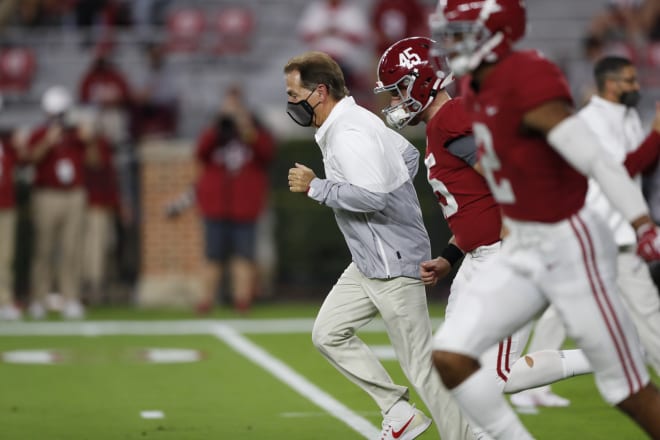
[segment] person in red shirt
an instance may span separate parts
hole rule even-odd
[[[440,3],[430,22],[440,55],[446,56],[453,74],[470,78],[469,94],[465,97],[480,155],[480,165],[495,200],[500,204],[507,232],[500,253],[472,279],[435,338],[433,359],[443,381],[466,415],[495,439],[519,440],[533,438],[509,406],[487,372],[480,368],[478,357],[500,339],[522,327],[551,304],[556,308],[568,333],[581,348],[593,368],[597,386],[604,400],[625,412],[652,438],[660,438],[660,393],[649,377],[634,325],[617,290],[616,247],[609,226],[585,204],[587,176],[599,183],[604,194],[636,231],[638,238],[637,252],[646,260],[660,260],[660,232],[652,221],[642,195],[623,166],[608,155],[585,122],[572,114],[573,104],[567,82],[558,67],[535,50],[517,51],[511,46],[524,35],[526,24],[525,2],[518,0],[447,0]]]
[[[102,290],[107,279],[108,256],[111,245],[115,219],[119,209],[119,196],[117,172],[113,162],[111,145],[108,139],[99,131],[98,122],[95,114],[89,114],[79,122],[79,136],[88,144],[85,153],[84,180],[87,197],[87,207],[85,215],[84,244],[82,274],[82,281],[86,291],[85,295],[92,304],[101,302],[103,298]]]
[[[80,301],[82,245],[80,235],[83,228],[86,203],[86,194],[84,186],[84,171],[87,144],[80,138],[76,127],[69,118],[73,102],[70,92],[63,87],[55,86],[45,92],[41,103],[49,119],[32,132],[28,142],[27,160],[34,165],[35,174],[31,196],[31,205],[35,244],[32,263],[31,278],[32,301],[28,310],[33,318],[40,319],[46,315],[45,299],[52,286],[54,267],[57,274],[57,286],[64,299],[62,317],[69,319],[78,319],[84,317],[84,310]],[[59,251],[56,265],[53,259],[55,250]]]
[[[376,38],[376,53],[379,57],[392,45],[403,38],[415,36],[428,35],[428,27],[424,15],[424,9],[418,0],[408,0],[404,2],[397,0],[379,0],[374,4],[372,15],[372,25]]]
[[[206,266],[205,271],[205,295],[199,306],[199,312],[206,312],[213,306],[226,262],[231,258],[230,265],[232,284],[232,296],[236,309],[242,312],[247,311],[255,294],[257,278],[257,269],[255,263],[256,224],[266,205],[268,189],[268,167],[274,155],[274,139],[249,111],[243,102],[241,89],[235,86],[228,89],[219,116],[213,125],[204,130],[198,140],[195,154],[199,165],[199,176],[196,186],[196,199],[204,221]]]
[[[20,319],[23,315],[15,303],[14,292],[14,273],[12,268],[15,252],[16,226],[17,219],[14,180],[14,171],[19,161],[24,159],[25,153],[25,137],[22,130],[14,130],[6,133],[0,133],[0,321],[6,320],[11,321]]]
[[[100,120],[103,130],[113,143],[117,144],[129,142],[129,107],[132,101],[132,92],[128,81],[123,73],[111,61],[107,54],[99,54],[93,61],[89,70],[82,76],[79,88],[79,99],[82,104],[94,106],[99,112]]]

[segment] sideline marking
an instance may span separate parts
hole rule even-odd
[[[221,324],[232,328],[244,334],[311,333],[314,319],[310,318],[286,319],[254,319],[155,321],[92,321],[70,322],[0,322],[0,336],[88,336],[92,337],[103,335],[176,335],[211,334],[214,326]],[[374,320],[366,326],[360,329],[360,333],[380,333],[386,330],[381,318]],[[438,328],[442,319],[431,319],[433,328]]]
[[[218,323],[213,330],[214,335],[238,352],[288,385],[300,394],[328,412],[362,435],[366,438],[374,438],[381,432],[366,419],[357,414],[293,370],[286,364],[268,353],[263,349],[246,338],[230,327]]]

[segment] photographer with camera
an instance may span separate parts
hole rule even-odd
[[[65,87],[55,86],[47,89],[42,98],[42,107],[47,116],[46,122],[31,133],[27,146],[27,161],[33,164],[35,173],[31,198],[31,210],[34,233],[34,246],[31,275],[31,303],[28,311],[34,320],[46,317],[46,296],[53,285],[52,281],[55,274],[55,286],[63,296],[62,315],[65,319],[80,319],[84,317],[84,309],[80,301],[82,246],[80,235],[83,227],[86,204],[86,193],[84,187],[84,170],[88,142],[82,139],[72,115],[73,99],[70,92]],[[57,259],[53,258],[57,249]]]
[[[233,307],[242,314],[248,311],[258,287],[258,271],[255,259],[258,220],[265,210],[269,185],[268,168],[273,158],[275,143],[271,134],[246,107],[240,86],[233,86],[227,89],[217,120],[199,136],[195,154],[198,165],[198,178],[195,189],[195,195],[200,213],[203,218],[206,262],[204,270],[204,296],[198,307],[198,313],[208,313],[214,305],[216,295],[221,284],[225,268],[229,262]]]

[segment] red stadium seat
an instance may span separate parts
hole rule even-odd
[[[215,18],[214,29],[217,35],[214,52],[218,54],[238,54],[246,52],[250,49],[255,26],[255,21],[253,11],[248,8],[237,6],[233,6],[225,8],[218,12]]]
[[[171,52],[197,52],[201,47],[206,27],[206,21],[204,13],[201,10],[189,8],[190,9],[179,9],[171,12],[167,19],[167,50]]]
[[[0,91],[14,93],[22,93],[26,92],[30,89],[36,68],[36,61],[34,53],[30,48],[13,47],[0,50]]]

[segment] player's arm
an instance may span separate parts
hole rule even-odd
[[[451,154],[462,160],[472,167],[476,167],[478,162],[477,151],[477,145],[474,136],[470,134],[453,139],[446,144],[445,147]]]
[[[548,143],[570,164],[581,173],[594,179],[599,185],[614,207],[620,211],[636,230],[639,238],[638,253],[648,259],[660,259],[660,241],[657,230],[649,215],[648,208],[641,192],[623,166],[604,152],[596,136],[582,119],[572,114],[572,109],[566,101],[557,99],[545,102],[523,114],[523,123],[527,128],[541,133],[546,136]],[[640,249],[650,239],[649,248]]]
[[[419,165],[419,158],[420,154],[418,149],[414,147],[411,143],[407,143],[401,153],[409,173],[410,178],[413,179],[416,175],[418,171]]]

